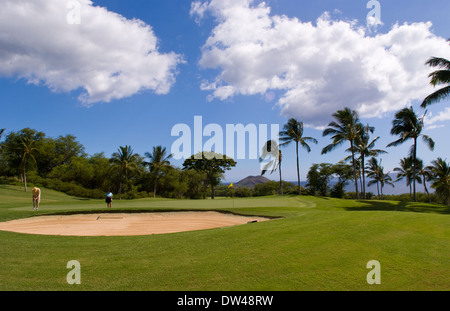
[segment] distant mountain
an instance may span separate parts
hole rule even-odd
[[[271,180],[263,176],[249,176],[245,178],[236,183],[235,183],[232,185],[236,188],[240,187],[255,188],[253,187],[257,184],[262,184]]]

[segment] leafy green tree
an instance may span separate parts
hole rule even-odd
[[[279,182],[270,180],[264,183],[256,184],[253,189],[253,195],[256,196],[262,196],[275,195],[279,194]],[[292,183],[284,181],[283,180],[283,185],[284,193],[289,194],[293,194],[298,193],[297,186]]]
[[[154,185],[153,194],[155,198],[156,196],[157,186],[158,180],[161,176],[163,168],[170,167],[170,159],[172,158],[172,154],[167,154],[166,148],[161,146],[153,147],[153,150],[151,154],[148,152],[145,153],[145,156],[151,160],[143,163],[148,166],[152,175],[154,179]]]
[[[183,164],[183,169],[188,170],[192,169],[201,172],[205,173],[206,177],[206,182],[211,188],[211,198],[214,199],[215,198],[214,187],[219,184],[222,175],[226,170],[230,170],[232,167],[236,166],[236,162],[231,158],[229,158],[225,155],[220,154],[213,152],[205,152],[198,153],[185,160]]]
[[[395,118],[392,123],[391,135],[398,135],[399,139],[387,145],[387,147],[396,146],[402,144],[411,139],[413,140],[413,144],[410,153],[412,157],[413,163],[413,176],[412,180],[413,186],[413,198],[416,202],[416,186],[417,166],[417,138],[422,137],[423,142],[428,146],[430,150],[434,150],[435,143],[429,136],[422,134],[424,123],[424,115],[421,119],[417,116],[412,107],[409,108],[405,108],[399,111],[395,114]]]
[[[207,177],[205,172],[201,171],[197,171],[193,169],[183,170],[181,174],[181,180],[187,184],[187,188],[185,196],[191,199],[198,199],[206,197],[206,189],[207,185],[206,183]]]
[[[442,88],[436,91],[425,98],[421,105],[422,108],[425,108],[430,105],[438,102],[450,96],[450,61],[444,58],[431,57],[425,64],[435,68],[436,67],[441,68],[433,72],[428,76],[431,78],[430,84],[434,87],[438,85],[447,85]]]
[[[122,197],[123,184],[128,182],[131,174],[138,170],[138,168],[142,161],[140,156],[134,152],[131,146],[125,145],[127,146],[120,146],[117,152],[113,153],[110,161],[113,165],[115,167],[119,169],[119,201]]]
[[[86,157],[85,149],[83,145],[77,141],[75,136],[71,135],[67,135],[65,136],[59,136],[55,141],[55,146],[56,164],[59,165],[69,164],[72,158],[79,157]]]
[[[6,129],[4,128],[2,129],[0,129],[0,140],[2,136]]]
[[[327,163],[313,164],[310,168],[308,172],[307,177],[308,182],[307,187],[311,195],[327,196],[330,195],[333,197],[342,198],[345,193],[344,189],[348,182],[348,180],[352,179],[353,171],[351,166],[342,162],[335,164]],[[330,182],[332,177],[337,178],[337,182],[333,186],[331,189]]]
[[[251,197],[252,195],[252,190],[250,188],[246,187],[238,187],[235,193],[236,197]]]
[[[355,158],[356,149],[354,148],[355,142],[359,135],[363,127],[360,125],[359,118],[356,111],[354,111],[348,108],[343,109],[345,110],[339,110],[331,116],[335,117],[335,121],[329,123],[328,127],[323,132],[323,136],[327,136],[332,135],[333,142],[322,149],[322,154],[325,154],[333,150],[337,147],[348,141],[350,144],[350,149],[349,149],[352,154],[352,162],[355,186],[356,199],[359,199],[357,170]]]
[[[333,174],[332,164],[326,163],[322,163],[318,164],[313,164],[310,168],[307,174],[307,180],[308,182],[306,186],[309,190],[312,195],[327,196],[330,189],[329,184],[330,179]]]
[[[111,166],[109,159],[105,157],[104,152],[100,153],[97,153],[88,157],[88,165],[91,166],[95,174],[93,175],[89,185],[93,189],[99,189],[104,191],[112,188],[113,184],[111,182],[109,178],[109,174]],[[86,184],[85,187],[89,187]]]
[[[181,199],[186,196],[189,189],[189,173],[197,173],[194,171],[183,171],[179,168],[169,166],[163,168],[164,174],[162,174],[159,183],[158,182],[160,195],[164,197]],[[200,179],[199,183],[202,183],[202,179]]]
[[[353,172],[351,166],[347,164],[340,162],[339,163],[332,165],[331,170],[332,174],[338,179],[336,184],[333,187],[331,191],[331,195],[332,197],[341,198],[344,196],[345,192],[345,187],[350,179],[352,179]]]
[[[437,158],[439,159],[432,161],[430,169],[433,173],[433,181],[431,187],[436,190],[436,194],[444,199],[444,204],[450,205],[450,167],[449,163],[441,158]]]
[[[280,132],[280,136],[281,146],[286,146],[295,141],[296,148],[297,170],[298,192],[299,196],[301,193],[300,175],[299,160],[299,145],[306,149],[308,153],[312,150],[311,149],[307,142],[311,142],[316,144],[318,143],[316,139],[312,137],[303,137],[304,129],[303,122],[298,121],[292,117],[284,126],[282,131]]]

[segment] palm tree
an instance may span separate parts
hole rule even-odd
[[[354,111],[348,108],[343,109],[345,110],[339,110],[335,113],[333,115],[336,121],[329,123],[328,128],[324,129],[323,136],[332,135],[333,142],[327,146],[322,149],[322,154],[326,154],[342,144],[346,141],[350,142],[350,150],[352,154],[352,162],[354,177],[356,198],[359,199],[359,195],[357,181],[358,181],[357,174],[357,170],[356,166],[355,155],[356,150],[354,146],[355,141],[360,134],[362,128],[360,125],[359,119],[356,111]]]
[[[444,204],[450,205],[450,167],[449,163],[441,158],[437,158],[439,159],[432,161],[432,165],[430,168],[433,173],[433,182],[431,187],[435,189],[437,194],[444,198]]]
[[[392,170],[396,172],[397,172],[397,179],[394,181],[397,182],[405,178],[406,178],[406,184],[410,189],[410,200],[412,200],[412,192],[413,170],[413,160],[411,156],[410,157],[406,157],[400,160],[400,167],[397,167]],[[418,182],[420,178],[421,177],[417,176],[415,178]]]
[[[444,58],[431,57],[425,64],[431,67],[438,67],[441,69],[431,73],[429,76],[431,79],[430,83],[434,88],[435,86],[445,84],[448,85],[440,89],[426,97],[421,105],[422,109],[430,105],[438,102],[442,100],[450,95],[450,61]]]
[[[144,162],[144,164],[149,166],[150,171],[153,175],[155,179],[154,185],[154,189],[153,193],[156,198],[157,184],[158,180],[162,171],[166,167],[171,167],[169,160],[174,156],[171,154],[167,155],[166,147],[158,146],[153,148],[153,150],[151,154],[148,152],[145,153],[145,156],[151,160],[148,162]]]
[[[280,139],[281,143],[280,146],[286,146],[295,141],[296,147],[297,169],[298,189],[299,196],[301,193],[300,175],[299,162],[299,144],[306,149],[308,153],[311,151],[310,147],[307,142],[311,142],[316,144],[319,142],[315,138],[309,137],[303,137],[304,131],[303,122],[300,122],[293,118],[290,118],[284,126],[282,131],[280,133]]]
[[[22,173],[24,184],[24,188],[26,193],[27,191],[27,186],[26,171],[27,159],[30,158],[34,161],[35,165],[36,164],[36,160],[33,154],[36,150],[37,152],[39,150],[33,146],[36,142],[33,137],[24,137],[20,139],[20,145],[22,156],[22,158],[20,166]]]
[[[268,157],[270,157],[270,161],[267,162],[262,168],[261,177],[270,169],[271,170],[271,174],[278,169],[279,173],[280,185],[279,193],[283,196],[282,174],[281,169],[282,157],[282,153],[276,141],[272,140],[268,140],[265,144],[263,148],[261,156],[259,159],[260,163]]]
[[[131,146],[120,146],[117,152],[113,153],[110,161],[112,164],[120,169],[120,175],[119,196],[119,200],[121,200],[121,196],[122,192],[123,182],[127,182],[130,172],[137,169],[140,159],[139,155],[134,153]]]
[[[354,145],[355,151],[361,156],[359,157],[362,179],[362,184],[361,188],[363,200],[366,198],[365,188],[366,186],[365,177],[365,158],[370,156],[375,157],[388,152],[380,149],[374,149],[376,141],[381,137],[377,137],[370,141],[370,133],[374,133],[374,127],[370,127],[368,124],[365,126],[363,126],[359,132],[360,133],[355,140]],[[357,125],[362,127],[362,124]],[[352,151],[348,149],[347,151]]]
[[[431,203],[431,199],[430,194],[426,185],[426,182],[431,180],[433,175],[433,173],[430,166],[424,166],[423,162],[421,159],[417,159],[417,172],[418,178],[420,175],[421,181],[419,182],[422,182],[424,186],[424,189],[427,194],[429,203]]]
[[[413,144],[410,153],[412,157],[413,161],[413,191],[414,201],[416,201],[416,189],[417,161],[417,138],[422,137],[423,142],[426,143],[430,150],[434,150],[435,143],[428,135],[421,134],[423,129],[424,124],[424,120],[425,114],[422,118],[418,118],[414,111],[412,107],[408,108],[405,108],[397,112],[393,121],[393,126],[391,130],[391,135],[397,135],[401,137],[399,139],[387,145],[387,147],[396,146],[402,144],[411,138],[413,140]]]
[[[380,197],[380,189],[381,191],[381,198],[383,195],[383,189],[385,184],[391,185],[393,188],[394,186],[392,179],[389,174],[389,172],[385,174],[384,169],[381,165],[382,160],[381,159],[379,164],[377,160],[377,159],[373,157],[369,160],[369,162],[367,168],[368,172],[367,176],[373,179],[369,181],[368,186],[370,186],[374,184],[377,184],[377,190],[379,199]]]

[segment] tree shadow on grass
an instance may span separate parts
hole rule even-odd
[[[359,205],[345,207],[346,210],[353,211],[401,211],[410,212],[427,213],[446,214],[450,214],[450,206],[417,202],[392,201],[370,200],[361,200]]]

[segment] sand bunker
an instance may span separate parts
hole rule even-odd
[[[232,214],[209,211],[207,212],[168,212],[136,213],[114,213],[82,214],[58,216],[41,216],[5,222],[0,223],[0,230],[22,233],[46,235],[79,236],[120,236],[143,235],[171,233],[224,227],[268,220],[269,218],[248,216],[241,216]]]

